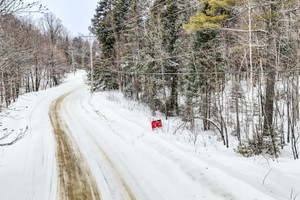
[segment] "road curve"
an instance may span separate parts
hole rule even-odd
[[[59,98],[52,102],[49,113],[49,116],[52,124],[55,137],[57,143],[56,154],[58,168],[59,182],[58,190],[59,192],[59,199],[76,200],[97,200],[101,199],[96,182],[92,174],[78,145],[72,136],[67,125],[61,115],[61,106],[63,99],[73,92],[72,91],[59,97]]]

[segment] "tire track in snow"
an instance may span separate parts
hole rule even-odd
[[[113,171],[115,175],[119,180],[131,200],[136,200],[136,199],[131,190],[123,178],[120,173],[114,165],[112,161],[108,156],[101,146],[95,141],[97,141],[91,133],[87,131],[88,134],[91,139],[92,137],[92,139],[94,143],[98,148],[99,150],[102,154],[109,165],[110,167]]]
[[[106,163],[112,171],[113,174],[122,186],[125,191],[127,194],[129,199],[133,200],[137,200],[137,199],[128,185],[124,179],[121,174],[115,166],[114,162],[113,162],[107,154],[105,150],[102,148],[100,144],[96,142],[97,140],[93,135],[86,127],[86,126],[78,116],[73,116],[75,117],[77,122],[85,129],[85,131],[92,141],[102,155]],[[73,117],[67,111],[67,115],[71,118]]]
[[[77,144],[71,135],[69,129],[61,116],[60,112],[61,108],[61,104],[65,97],[72,93],[73,91],[65,94],[60,97],[52,103],[50,108],[49,115],[54,131],[55,137],[57,144],[56,156],[57,158],[59,178],[59,191],[60,195],[59,199],[76,200],[96,200],[100,199],[100,196],[96,182],[93,177],[91,172],[87,165],[83,156]]]

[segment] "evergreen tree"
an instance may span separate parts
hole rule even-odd
[[[140,0],[131,0],[131,4],[130,9],[128,12],[128,19],[126,23],[127,27],[125,32],[124,30],[124,34],[126,38],[126,44],[124,49],[125,53],[122,59],[130,62],[125,65],[122,69],[133,73],[127,75],[127,80],[129,80],[125,84],[124,92],[127,97],[132,98],[136,100],[140,100],[140,94],[143,87],[141,84],[144,83],[141,78],[142,77],[135,72],[140,72],[144,69],[144,64],[142,63],[143,57],[144,38],[141,36],[144,34],[141,30],[143,29],[143,20],[140,15],[144,10],[144,6],[145,2]]]
[[[158,51],[156,53],[156,58],[161,60],[156,64],[159,64],[161,69],[159,73],[162,73],[162,83],[164,98],[165,109],[164,110],[166,117],[175,115],[179,113],[178,102],[178,75],[177,75],[180,63],[176,56],[177,52],[178,54],[177,39],[179,38],[179,34],[181,25],[179,22],[178,11],[178,2],[174,0],[170,0],[163,2],[158,0],[154,2],[152,7],[151,12],[150,26],[156,26],[156,28],[150,27],[150,31],[156,31],[151,35],[158,38],[152,38],[157,41],[156,47]],[[170,88],[170,94],[167,98],[166,94],[166,87]],[[173,74],[170,75],[164,75],[165,72]],[[168,58],[164,59],[161,59],[162,56]]]
[[[96,13],[93,18],[92,21],[92,25],[91,29],[92,33],[96,35],[100,43],[102,52],[105,59],[106,58],[110,58],[111,55],[112,57],[114,42],[115,44],[115,37],[113,33],[112,12],[112,5],[114,0],[101,0],[98,4],[98,5],[96,9]]]
[[[114,45],[115,47],[116,38],[114,33],[113,16],[113,6],[114,0],[101,0],[98,4],[94,17],[92,20],[92,25],[91,29],[92,33],[96,35],[100,43],[101,55],[101,60],[96,60],[94,68],[94,74],[93,74],[95,82],[95,88],[104,89],[115,89],[115,84],[117,80],[116,74],[112,72],[114,70],[115,54]]]
[[[199,29],[220,28],[223,20],[231,16],[232,16],[232,7],[239,3],[240,0],[206,0],[208,1],[204,1],[202,10],[196,14],[197,15],[190,18],[190,22],[189,24],[185,24],[184,27],[187,31],[191,32]]]
[[[131,4],[131,0],[115,0],[113,4],[113,19],[114,31],[116,35],[117,40],[118,40],[122,39],[119,37],[124,36],[123,31],[125,31],[128,27],[129,13]]]
[[[124,65],[122,62],[128,53],[128,34],[130,31],[128,28],[128,24],[129,22],[131,5],[130,0],[115,0],[113,4],[114,5],[113,12],[113,18],[114,32],[116,40],[115,47],[115,59],[116,61],[115,66],[118,73],[117,72],[118,89],[123,92],[126,85],[126,81],[129,77],[125,76],[127,75],[120,72],[121,71],[126,71],[128,70],[128,66],[125,61]]]
[[[184,27],[189,32],[196,31],[193,34],[193,40],[192,51],[193,53],[190,59],[188,67],[188,71],[193,73],[200,72],[207,72],[220,71],[224,70],[224,63],[221,57],[221,53],[215,50],[220,46],[221,42],[220,35],[220,31],[216,29],[210,29],[213,27],[220,27],[217,23],[220,19],[224,19],[226,15],[216,16],[212,16],[212,7],[207,1],[202,8],[201,12],[198,12],[196,17],[192,17],[189,24],[185,24]],[[185,95],[187,99],[186,106],[187,115],[192,114],[196,104],[195,100],[200,96],[196,92],[200,92],[201,102],[198,103],[202,116],[207,119],[211,118],[211,110],[212,98],[211,96],[217,87],[218,84],[215,75],[196,75],[192,74],[186,76],[186,91]],[[210,129],[210,125],[207,120],[203,120],[204,130]],[[219,15],[219,13],[215,13],[215,15]],[[222,80],[221,76],[219,77],[221,81]],[[194,93],[195,89],[196,93]]]

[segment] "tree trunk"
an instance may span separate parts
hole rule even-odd
[[[270,72],[265,76],[266,80],[265,105],[264,110],[264,128],[263,132],[265,136],[273,136],[273,113],[274,107],[273,102],[274,104],[275,84],[275,72]],[[268,37],[267,42],[268,47],[267,50],[267,64],[266,69],[269,70],[275,70],[276,62],[276,33],[275,35],[274,30],[276,27],[276,16],[270,16],[270,18],[267,24]],[[275,13],[277,10],[276,0],[275,2],[274,0],[269,3],[271,3],[270,8],[270,13]]]
[[[274,107],[273,102],[274,104],[275,82],[275,73],[273,72],[266,74],[266,91],[264,111],[264,135],[268,136],[273,134],[273,128],[272,130],[273,122],[273,113]],[[274,68],[272,67],[271,67],[269,68]]]
[[[237,125],[236,130],[239,143],[241,146],[241,141],[240,126],[239,111],[239,101],[238,94],[236,94],[235,97],[236,97],[235,101],[236,113],[236,121]]]
[[[170,101],[170,106],[168,110],[172,112],[173,112],[172,115],[174,115],[174,112],[178,115],[179,114],[178,111],[178,75],[173,75],[172,78],[171,92]]]

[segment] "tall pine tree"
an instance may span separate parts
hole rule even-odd
[[[163,2],[158,0],[154,2],[154,3],[151,9],[151,21],[150,25],[155,27],[150,27],[150,31],[156,31],[155,36],[156,34],[157,38],[152,38],[157,41],[158,46],[157,47],[156,58],[160,61],[156,63],[160,65],[162,76],[162,84],[163,90],[166,90],[167,86],[170,90],[170,95],[166,96],[166,91],[164,91],[164,110],[166,117],[175,115],[179,113],[178,102],[178,71],[180,63],[176,56],[178,52],[177,39],[178,41],[180,30],[181,25],[179,22],[178,11],[179,13],[178,1],[174,0],[170,0]],[[173,73],[170,75],[163,75],[167,72],[168,73]]]
[[[114,48],[116,42],[116,38],[114,33],[113,16],[113,6],[114,0],[100,0],[97,6],[96,12],[92,20],[92,25],[91,29],[92,33],[96,35],[100,43],[101,55],[101,60],[96,60],[94,67],[94,80],[95,89],[99,88],[100,89],[118,89],[117,78],[116,73],[112,73],[112,70],[114,70],[115,55]]]

